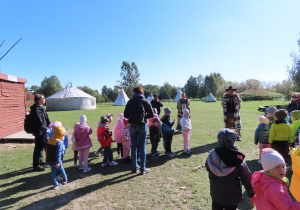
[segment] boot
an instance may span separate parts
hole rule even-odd
[[[237,141],[242,141],[240,130],[241,129],[237,129],[236,132],[238,134],[238,138]]]

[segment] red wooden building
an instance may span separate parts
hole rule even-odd
[[[25,79],[0,73],[0,139],[11,134],[24,130],[24,122],[26,110],[26,106],[25,101],[26,103],[25,92],[25,83],[28,81]]]

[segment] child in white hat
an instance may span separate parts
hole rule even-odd
[[[263,170],[256,172],[253,174],[251,183],[256,194],[254,202],[257,210],[263,210],[270,209],[274,210],[278,209],[279,210],[286,209],[293,210],[300,209],[300,202],[293,202],[289,195],[287,187],[290,181],[285,177],[286,173],[286,166],[284,158],[275,150],[270,148],[266,148],[262,150],[262,155],[261,159]]]
[[[183,140],[184,150],[183,154],[187,155],[191,155],[191,151],[189,147],[188,146],[190,139],[191,132],[192,126],[191,121],[189,117],[189,110],[185,108],[183,111],[183,116],[180,121],[180,126],[181,124],[182,131],[181,131],[183,136],[184,142]]]

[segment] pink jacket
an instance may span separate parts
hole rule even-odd
[[[92,147],[92,143],[90,137],[88,136],[92,133],[92,129],[86,124],[79,124],[77,128],[74,132],[74,134],[75,140],[79,150],[83,150]]]
[[[118,120],[115,125],[114,128],[113,133],[115,141],[120,144],[121,142],[122,144],[122,134],[124,127],[124,125],[122,121],[120,120]]]
[[[285,210],[283,209],[292,210],[299,210],[300,208],[300,202],[293,202],[288,193],[288,190],[286,186],[287,182],[280,180],[278,180],[264,173],[263,169],[262,171],[256,172],[252,175],[252,179],[251,183],[255,192],[256,196],[255,202],[256,208],[258,210]]]

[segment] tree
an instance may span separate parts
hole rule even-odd
[[[96,98],[96,103],[100,103],[101,101],[101,96],[98,91],[99,90],[94,90],[86,86],[78,86],[80,87],[76,87],[79,89],[90,95],[91,95]]]
[[[41,88],[39,86],[33,85],[32,85],[30,89],[30,92],[35,95],[36,94],[41,93]]]
[[[127,95],[130,97],[132,96],[132,92],[133,88],[139,85],[140,75],[137,65],[133,62],[130,65],[127,61],[123,61],[121,68],[121,74],[120,72],[121,80],[118,80],[120,87],[123,88]]]
[[[255,79],[250,79],[246,80],[246,90],[255,89],[262,89],[262,86],[260,81]]]
[[[199,96],[197,97],[201,98],[205,96],[206,95],[205,84],[205,78],[200,74],[197,78],[197,82],[199,90]]]
[[[143,85],[143,88],[145,97],[148,97],[150,93],[159,95],[159,87],[157,85],[153,85],[149,84],[147,85]]]
[[[186,95],[188,96],[186,97],[192,97],[194,101],[194,98],[199,96],[199,89],[200,91],[199,86],[197,80],[197,78],[192,76],[190,76],[190,77],[187,81],[187,82],[184,87]]]
[[[177,88],[173,86],[172,86],[167,82],[166,81],[162,87],[160,87],[159,92],[159,98],[162,99],[174,99],[176,96],[177,92]]]
[[[53,75],[52,76],[48,78],[46,76],[44,79],[41,83],[41,93],[43,93],[45,97],[47,97],[53,95],[53,94],[58,92],[63,89],[57,76]]]
[[[217,93],[217,89],[218,91],[219,87],[225,83],[225,81],[221,75],[220,73],[215,73],[215,72],[205,77],[205,86],[207,90],[208,88],[208,92],[209,91],[214,95],[218,94]]]
[[[298,55],[295,53],[291,53],[291,58],[292,56],[293,62],[292,67],[288,67],[289,76],[293,83],[295,91],[300,91],[300,55]],[[300,37],[298,40],[299,52],[300,50]]]

